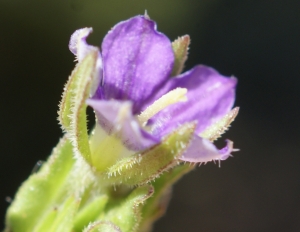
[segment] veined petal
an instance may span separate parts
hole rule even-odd
[[[195,163],[204,163],[212,161],[217,161],[226,160],[230,155],[233,150],[233,142],[228,140],[227,139],[227,144],[223,149],[219,150],[208,140],[200,137],[196,135],[194,135],[194,137],[189,146],[184,153],[179,159],[183,161]]]
[[[125,146],[131,150],[136,151],[140,151],[150,147],[159,142],[160,141],[145,131],[141,128],[138,122],[132,113],[132,103],[128,101],[121,101],[109,100],[111,101],[90,99],[86,103],[91,106],[95,111],[97,119],[97,123],[106,131],[108,135],[113,135],[118,137],[122,141]]]
[[[153,117],[149,123],[152,127],[152,133],[156,136],[163,136],[169,133],[180,125],[190,121],[198,121],[197,126],[196,133],[199,134],[206,128],[228,113],[234,104],[235,94],[236,79],[223,76],[213,69],[202,65],[200,65],[187,72],[175,78],[170,79],[166,84],[154,97],[154,99],[159,97],[169,91],[178,87],[184,88],[188,89],[187,97],[188,101],[177,103],[166,108]]]
[[[155,22],[143,16],[137,16],[118,24],[105,36],[102,45],[102,52],[104,63],[104,85],[99,87],[98,92],[98,97],[106,99],[130,100],[134,103],[133,108],[133,114],[138,114],[145,100],[153,94],[167,79],[171,73],[174,61],[174,55],[171,43],[165,35],[157,31]]]

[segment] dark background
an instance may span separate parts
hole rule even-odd
[[[230,129],[220,141],[222,146],[225,138],[230,138],[241,151],[228,160],[222,163],[221,168],[212,163],[202,166],[186,176],[175,186],[172,200],[166,216],[156,223],[154,231],[196,231],[219,232],[286,231],[300,231],[300,187],[299,110],[300,24],[300,1],[268,0],[84,0],[0,0],[0,104],[1,108],[0,128],[1,136],[0,149],[1,192],[0,199],[2,219],[9,204],[4,199],[8,196],[13,197],[20,183],[25,180],[38,160],[45,160],[57,142],[62,133],[56,119],[58,106],[64,83],[74,66],[74,57],[68,50],[69,37],[78,28],[89,26],[95,28],[89,42],[98,46],[106,32],[116,23],[138,14],[143,14],[146,8],[151,18],[157,21],[159,30],[163,32],[172,40],[181,35],[190,34],[192,42],[186,70],[199,63],[210,65],[225,75],[235,75],[239,80],[236,105],[241,107],[240,113]]]

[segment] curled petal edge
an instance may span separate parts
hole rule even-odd
[[[99,85],[99,84],[103,82],[103,64],[101,55],[98,48],[94,46],[90,45],[86,42],[86,38],[92,33],[93,29],[91,28],[83,28],[75,31],[71,36],[69,43],[69,50],[76,56],[76,60],[79,62],[83,60],[89,53],[96,50],[98,51],[98,55],[96,63],[95,72],[96,78],[94,78],[94,82],[91,87],[90,96],[91,97],[94,95]]]
[[[233,149],[233,142],[229,140],[226,140],[226,146],[220,150],[216,148],[214,144],[213,144],[207,139],[202,138],[197,135],[194,135],[194,137],[190,143],[189,147],[188,147],[179,159],[180,160],[185,162],[196,163],[206,163],[212,161],[220,161],[225,160],[230,156],[232,152],[236,151],[238,149]]]
[[[80,61],[92,50],[97,48],[93,46],[87,44],[86,39],[93,30],[92,28],[83,28],[75,31],[71,36],[69,43],[69,49],[76,57],[78,61]]]

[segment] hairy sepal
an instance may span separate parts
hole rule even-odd
[[[81,155],[89,163],[91,163],[91,154],[88,141],[88,134],[86,114],[86,100],[90,95],[91,89],[93,85],[97,78],[96,68],[98,55],[98,49],[95,48],[81,61],[77,64],[68,81],[64,89],[61,102],[59,108],[59,121],[63,128],[66,132],[74,147],[75,155]]]
[[[188,51],[190,42],[190,38],[189,35],[183,35],[185,36],[180,37],[172,43],[172,47],[174,52],[175,58],[174,64],[171,77],[172,76],[176,76],[180,74],[183,70],[185,62],[187,59]]]
[[[113,222],[107,221],[96,221],[94,222],[89,224],[82,232],[122,232],[119,227],[112,223]]]
[[[110,167],[108,171],[105,175],[107,175],[108,182],[115,185],[122,184],[133,186],[146,184],[151,181],[160,176],[163,172],[167,171],[180,163],[177,159],[185,150],[188,146],[192,138],[196,125],[195,123],[187,123],[179,128],[169,135],[159,144],[145,151],[140,154],[136,154],[132,156],[122,159],[114,165]]]
[[[211,140],[209,141],[214,141],[220,137],[229,128],[231,123],[233,122],[237,115],[239,111],[239,107],[236,107],[231,110],[231,111],[218,121],[210,126],[206,129],[199,135],[202,137]]]
[[[108,201],[108,196],[106,195],[100,195],[86,204],[83,208],[79,210],[75,218],[74,223],[74,232],[81,232],[84,228],[87,225],[92,221],[96,220],[96,219],[103,211]]]
[[[29,232],[42,231],[38,228],[44,228],[48,225],[52,225],[56,221],[62,219],[67,221],[59,221],[63,224],[68,224],[69,218],[60,217],[64,212],[68,211],[68,214],[75,213],[76,207],[75,200],[72,198],[68,208],[67,201],[66,196],[68,196],[69,188],[67,181],[74,162],[72,151],[72,146],[69,140],[63,137],[46,163],[45,162],[38,173],[34,173],[29,179],[22,184],[12,204],[9,208],[7,213],[6,220],[7,231],[22,232]]]
[[[52,208],[47,216],[48,216],[40,225],[39,227],[35,228],[34,232],[44,231],[51,232],[71,232],[73,227],[74,219],[76,213],[79,205],[81,201],[74,196],[69,196],[71,197],[67,198],[63,204],[59,206]]]
[[[139,226],[142,218],[141,213],[144,202],[150,197],[151,197],[154,191],[153,187],[148,185],[144,185],[135,189],[124,199],[123,198],[119,199],[111,199],[106,208],[104,213],[97,219],[103,221],[109,221],[118,226],[122,232],[133,232],[138,231]]]

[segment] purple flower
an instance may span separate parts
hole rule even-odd
[[[170,78],[174,62],[174,54],[170,40],[163,34],[157,31],[155,22],[144,16],[136,16],[113,27],[104,38],[102,45],[102,51],[99,55],[97,68],[98,82],[92,97],[87,102],[95,111],[97,118],[97,125],[101,127],[107,135],[114,136],[130,151],[141,151],[161,142],[162,139],[180,126],[188,122],[196,122],[196,128],[194,137],[186,150],[180,159],[189,162],[206,162],[214,160],[225,160],[232,151],[232,142],[228,142],[226,147],[219,150],[207,139],[200,137],[201,133],[207,128],[215,123],[227,114],[232,108],[235,96],[236,79],[231,77],[224,77],[212,68],[202,65],[198,65],[183,74]],[[71,38],[69,47],[79,61],[94,47],[86,43],[86,39],[91,31],[88,27],[76,31]]]

